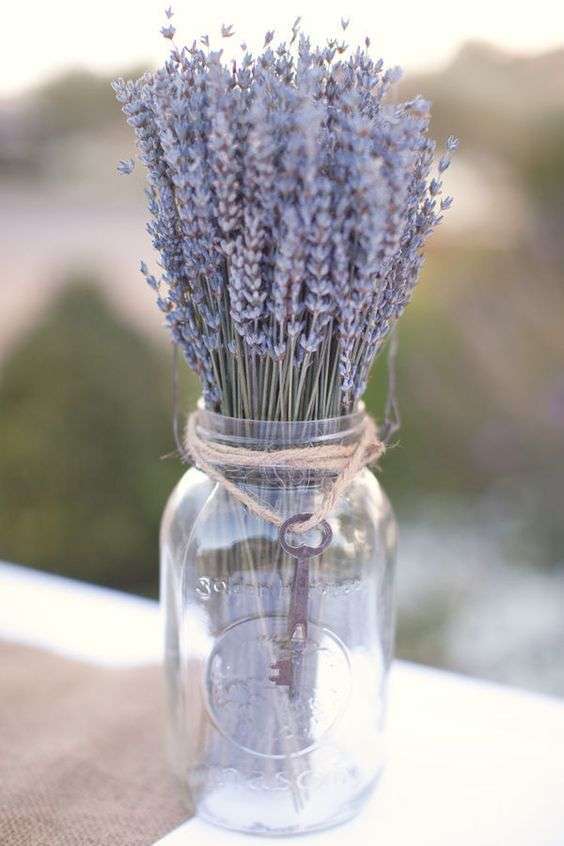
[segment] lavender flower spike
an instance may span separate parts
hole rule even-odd
[[[135,163],[133,159],[126,160],[120,160],[117,166],[117,172],[121,175],[128,175],[132,173],[135,167]]]

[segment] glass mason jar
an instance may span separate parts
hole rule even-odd
[[[263,834],[295,834],[328,827],[352,817],[364,804],[377,782],[383,763],[383,728],[386,680],[393,650],[393,585],[396,530],[392,510],[375,476],[364,468],[348,487],[324,525],[301,536],[288,529],[283,549],[279,529],[254,515],[202,472],[194,468],[185,473],[170,497],[163,517],[161,540],[161,592],[166,624],[166,666],[170,719],[170,749],[174,767],[187,800],[202,818],[230,829]],[[331,473],[275,467],[275,449],[351,442],[359,437],[364,411],[347,416],[311,422],[267,422],[242,420],[200,410],[198,434],[202,439],[266,452],[264,466],[257,470],[222,466],[223,474],[285,519],[316,510]],[[331,539],[324,551],[302,560],[289,553],[303,543],[320,550]]]

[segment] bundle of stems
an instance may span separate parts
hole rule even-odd
[[[147,167],[148,229],[159,256],[160,275],[153,275],[143,261],[140,269],[155,292],[174,341],[200,379],[206,408],[232,417],[278,421],[323,419],[352,412],[365,389],[370,369],[389,332],[410,299],[422,263],[422,245],[452,201],[442,195],[441,177],[458,142],[451,136],[432,176],[436,145],[429,136],[430,104],[421,98],[391,103],[386,96],[401,72],[369,57],[369,41],[353,50],[337,38],[316,49],[299,30],[299,19],[293,26],[290,41],[274,46],[274,33],[267,32],[262,52],[254,57],[243,43],[240,58],[226,62],[207,36],[182,49],[174,43],[175,29],[170,20],[161,33],[172,42],[171,55],[162,68],[133,81],[115,80],[113,89],[136,136],[139,159]],[[119,172],[131,172],[134,160],[120,161]],[[222,38],[233,37],[232,27],[222,27]]]

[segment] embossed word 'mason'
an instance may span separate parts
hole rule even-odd
[[[290,791],[295,785],[303,789],[326,788],[335,786],[343,787],[358,779],[358,772],[353,770],[342,762],[336,762],[334,766],[323,769],[315,770],[305,767],[292,779],[283,771],[268,773],[258,770],[244,773],[233,767],[201,766],[197,768],[198,776],[207,787],[224,787],[230,784],[240,786],[243,782],[252,790],[263,792]]]

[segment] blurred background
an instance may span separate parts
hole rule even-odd
[[[421,94],[433,101],[433,135],[442,143],[450,132],[461,138],[461,147],[445,181],[456,202],[444,226],[431,240],[421,283],[400,327],[399,379],[403,426],[397,446],[385,457],[380,474],[397,512],[401,528],[398,579],[398,652],[401,657],[564,696],[564,13],[542,0],[530,11],[505,2],[475,2],[458,17],[456,6],[432,0],[406,8],[364,6],[355,0],[347,4],[352,39],[370,34],[374,52],[408,69],[399,94]],[[162,3],[100,2],[84,9],[63,0],[6,9],[0,72],[0,202],[2,254],[0,285],[0,558],[145,595],[157,594],[157,527],[167,496],[183,470],[171,453],[170,347],[151,293],[138,272],[139,258],[155,263],[147,236],[141,167],[129,179],[116,175],[116,162],[133,154],[133,143],[109,84],[114,75],[136,75],[164,58]],[[265,17],[263,7],[242,0],[236,10],[219,1],[197,10],[176,3],[179,41],[218,31],[221,22],[233,23],[250,46],[259,46],[266,28],[285,35],[300,8],[291,3]],[[320,40],[336,31],[343,9],[335,2],[303,4],[304,29]],[[368,394],[368,406],[377,416],[383,407],[383,362],[378,363]],[[185,409],[198,397],[194,380],[184,372],[182,390]]]

